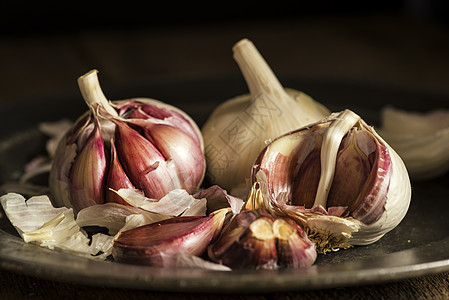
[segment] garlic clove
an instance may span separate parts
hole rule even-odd
[[[271,269],[301,267],[309,266],[313,264],[317,255],[313,244],[305,235],[303,231],[294,221],[286,219],[278,219],[269,214],[263,209],[245,210],[234,216],[231,220],[223,229],[218,239],[208,247],[208,256],[213,261],[230,267],[233,269]]]
[[[95,125],[95,128],[87,142],[75,159],[72,166],[70,174],[70,192],[73,205],[76,210],[80,210],[88,206],[98,204],[104,203],[104,196],[103,191],[105,182],[106,164],[106,158],[104,144],[100,134],[99,127]]]
[[[142,264],[154,266],[164,266],[164,256],[173,256],[181,253],[196,256],[201,256],[205,251],[208,245],[222,225],[224,219],[229,212],[228,208],[211,213],[207,216],[176,217],[124,231],[119,233],[115,240],[112,252],[115,261],[137,264]]]
[[[190,137],[203,149],[203,141],[201,137],[201,133],[198,127],[192,124],[193,120],[178,109],[174,107],[166,108],[164,103],[156,100],[150,101],[139,102],[136,100],[131,100],[129,101],[118,101],[113,103],[115,108],[119,111],[119,115],[133,122],[139,123],[139,120],[143,125],[150,123],[150,122],[141,122],[143,120],[150,120],[152,124],[165,124],[175,128],[183,132]]]
[[[276,247],[274,235],[272,229],[272,217],[266,213],[263,217],[260,212],[250,211],[242,211],[231,220],[231,222],[224,227],[218,241],[208,247],[208,256],[213,261],[230,267],[233,269],[274,269],[276,265],[277,257]]]
[[[348,109],[313,124],[299,129],[277,138],[262,151],[253,168],[253,187],[246,205],[246,209],[256,209],[262,206],[275,216],[288,216],[294,219],[305,228],[309,237],[315,242],[318,251],[323,252],[350,245],[373,243],[399,224],[407,212],[411,196],[410,180],[404,164],[395,151],[370,127],[357,115]],[[316,154],[318,148],[320,156]]]
[[[123,169],[117,157],[117,153],[115,143],[111,141],[111,156],[107,181],[107,185],[109,189],[106,192],[106,196],[105,200],[109,203],[118,203],[124,205],[129,205],[123,198],[116,194],[113,190],[125,189],[134,189],[134,186]]]
[[[277,240],[278,258],[277,265],[287,268],[298,268],[307,267],[311,265],[315,262],[317,255],[314,244],[310,241],[300,226],[292,219],[278,218],[273,223],[273,232]]]
[[[327,203],[328,206],[343,206],[356,207],[357,203],[356,199],[363,199],[363,197],[358,197],[360,192],[364,185],[370,173],[375,174],[376,168],[372,168],[367,154],[362,152],[357,144],[357,135],[365,132],[363,131],[351,130],[346,137],[342,140],[341,147],[338,154],[334,177],[331,189],[328,196]]]
[[[116,136],[115,140],[119,141],[116,146],[118,154],[123,165],[124,170],[136,187],[144,192],[148,197],[158,199],[162,197],[177,186],[172,180],[171,175],[166,166],[166,162],[164,157],[156,147],[148,140],[129,126],[123,122],[117,121]]]
[[[234,45],[233,50],[234,57],[247,83],[250,93],[246,95],[242,95],[224,102],[214,110],[202,128],[205,144],[205,152],[207,163],[207,176],[211,182],[224,188],[234,195],[245,198],[251,186],[251,166],[260,152],[265,146],[266,142],[292,130],[320,120],[330,114],[329,110],[304,93],[290,89],[284,89],[273,72],[250,40],[244,39]]]
[[[162,124],[154,124],[145,127],[145,136],[151,141],[164,157],[177,162],[174,166],[181,185],[191,194],[197,187],[197,183],[203,180],[205,173],[205,161],[201,150],[197,145],[197,141],[193,139],[190,135],[180,130],[175,131],[172,127]],[[190,166],[196,166],[199,168],[190,168]],[[198,169],[203,172],[197,172]]]

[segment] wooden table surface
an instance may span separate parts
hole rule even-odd
[[[50,31],[6,32],[0,35],[0,102],[12,101],[37,95],[44,95],[60,91],[76,89],[76,78],[94,67],[100,71],[100,81],[105,84],[120,84],[144,80],[205,77],[240,74],[231,54],[231,46],[243,37],[252,40],[278,75],[285,75],[353,79],[398,84],[449,93],[449,25],[433,20],[381,13],[361,16],[339,15],[263,20],[199,22],[183,26],[179,24],[173,25],[90,27],[73,28]],[[106,288],[99,286],[86,286],[46,280],[27,276],[0,269],[0,299],[182,299],[389,299],[449,299],[449,273],[441,273],[395,282],[357,287],[344,287],[313,291],[304,291],[283,293],[238,295],[182,294]]]

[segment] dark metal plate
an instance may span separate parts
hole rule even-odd
[[[95,261],[49,250],[22,242],[2,211],[0,211],[0,267],[17,272],[54,280],[92,285],[171,291],[219,292],[223,293],[280,291],[313,289],[379,283],[449,270],[449,219],[446,215],[449,210],[449,174],[435,180],[413,183],[412,202],[408,214],[398,227],[374,244],[319,256],[315,265],[306,269],[275,271],[247,271],[215,272],[199,270],[173,270]],[[73,119],[86,110],[79,91],[75,90],[4,104],[0,107],[0,183],[16,180],[22,171],[24,164],[40,153],[44,153],[45,137],[37,129],[36,125],[43,121],[56,121],[66,117]],[[280,78],[284,86],[304,91],[336,112],[349,107],[372,125],[378,125],[380,109],[387,104],[406,109],[426,111],[431,109],[449,106],[449,95],[406,87],[330,79],[295,78]],[[176,105],[187,112],[201,125],[216,105],[229,98],[248,92],[243,78],[202,78],[186,80],[166,80],[134,83],[117,86],[104,86],[103,90],[109,99],[114,100],[135,97],[150,97]]]

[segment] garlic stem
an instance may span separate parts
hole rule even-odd
[[[324,134],[321,152],[321,173],[317,191],[313,207],[320,206],[326,208],[327,200],[334,176],[335,172],[337,156],[341,141],[346,133],[360,120],[360,116],[359,116],[350,110],[344,110],[329,127]]]
[[[91,110],[95,113],[99,112],[99,108],[104,109],[110,116],[117,117],[118,115],[114,108],[110,105],[108,100],[105,96],[100,86],[97,73],[99,72],[95,69],[94,69],[79,77],[78,80],[78,84],[83,98]]]
[[[271,96],[278,101],[282,101],[282,99],[290,99],[291,98],[285,91],[283,87],[273,72],[252,42],[247,39],[243,39],[234,45],[233,50],[233,57],[239,66],[248,86],[250,93],[254,98],[252,99],[258,99],[260,95]]]

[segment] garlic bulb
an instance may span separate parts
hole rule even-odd
[[[321,121],[291,132],[275,139],[261,152],[253,168],[253,188],[246,204],[247,209],[265,208],[275,216],[288,216],[294,219],[304,227],[310,239],[314,241],[318,252],[324,252],[351,245],[363,245],[375,242],[398,225],[407,213],[411,197],[411,185],[405,165],[395,151],[369,126],[357,115],[349,109],[339,113],[335,113]]]
[[[53,203],[57,206],[73,207],[78,211],[91,205],[109,202],[126,203],[114,192],[122,188],[138,189],[146,196],[153,199],[159,199],[172,190],[180,188],[192,193],[201,183],[205,173],[204,147],[201,133],[195,122],[184,112],[177,108],[154,99],[140,98],[111,102],[106,99],[100,87],[96,70],[93,70],[78,78],[78,82],[82,95],[90,110],[81,116],[61,140],[55,155],[51,171],[49,184]]]
[[[403,160],[412,180],[423,180],[435,178],[444,174],[449,170],[449,111],[441,109],[424,113],[401,110],[388,106],[383,109],[381,115],[381,127],[378,132],[397,152]]]
[[[207,163],[207,175],[211,182],[217,184],[237,196],[246,197],[250,186],[251,167],[258,154],[265,146],[267,141],[295,129],[320,120],[330,114],[329,110],[302,92],[290,89],[284,89],[270,68],[251,41],[244,39],[235,44],[233,51],[234,57],[241,70],[249,88],[250,94],[238,96],[223,103],[214,110],[204,125],[202,131],[205,143],[205,152]]]

